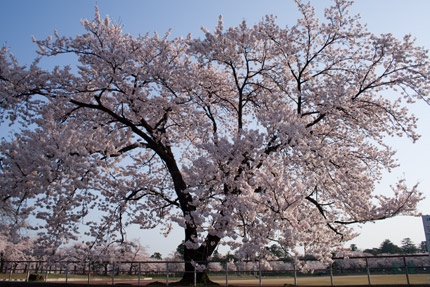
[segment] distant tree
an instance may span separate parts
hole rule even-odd
[[[401,248],[396,245],[393,243],[388,239],[385,239],[381,244],[378,250],[378,253],[381,254],[387,254],[385,253],[392,254],[397,254],[402,252]]]
[[[289,254],[288,250],[287,250],[281,246],[277,244],[273,244],[269,247],[267,247],[265,248],[267,252],[279,258],[284,258],[289,256]]]
[[[410,238],[404,238],[401,242],[401,246],[400,248],[402,253],[407,254],[413,254],[418,252],[419,250],[415,244],[414,244]]]
[[[149,257],[153,259],[157,259],[161,260],[162,258],[162,257],[161,253],[157,252],[154,253]]]
[[[364,253],[368,253],[374,255],[376,255],[380,253],[380,252],[379,248],[373,248],[369,249],[366,249],[362,252]]]
[[[419,251],[423,253],[429,252],[428,251],[427,243],[426,241],[422,241],[419,246]]]
[[[0,230],[0,252],[1,256],[0,267],[0,272],[4,266],[4,261],[15,260],[31,260],[35,259],[35,249],[37,249],[37,242],[36,238],[27,237],[13,232],[13,236],[5,229]]]
[[[111,243],[104,245],[94,245],[89,242],[83,243],[77,243],[71,246],[66,246],[61,249],[66,251],[65,255],[68,256],[64,260],[77,260],[82,261],[87,260],[103,262],[122,261],[138,261],[147,260],[149,256],[146,250],[140,243],[137,239],[133,241],[120,243]]]
[[[225,257],[226,261],[233,262],[235,262],[239,260],[235,255],[230,253],[229,251]]]
[[[176,256],[177,257],[183,260],[184,258],[185,249],[185,245],[186,244],[182,243],[177,246],[175,254]]]
[[[357,251],[358,249],[356,244],[351,244],[350,246],[350,250],[353,251]]]
[[[223,256],[217,251],[219,250],[215,250],[213,253],[212,258],[212,260],[217,261],[223,259]]]

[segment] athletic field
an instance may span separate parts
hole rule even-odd
[[[379,275],[373,274],[371,277],[371,286],[384,285],[400,285],[407,286],[406,274],[386,275]],[[369,286],[367,275],[335,275],[333,278],[333,286],[339,286],[358,285]],[[297,278],[297,286],[331,286],[332,284],[330,276],[301,276]],[[261,282],[261,286],[294,286],[294,278],[285,276],[271,277],[262,277]],[[228,285],[235,286],[259,286],[260,282],[258,277],[250,276],[229,276],[228,281]],[[430,285],[430,274],[409,274],[409,283],[412,285]],[[136,276],[115,277],[115,284],[123,284],[138,285],[138,280]],[[68,281],[71,287],[75,284],[81,284],[88,283],[88,277],[81,275],[71,275]],[[91,284],[104,284],[111,285],[112,282],[110,278],[105,276],[95,276],[91,278]],[[161,278],[141,278],[140,287],[156,281],[163,283],[166,281]],[[210,276],[211,280],[225,287],[226,281],[225,276]],[[65,277],[61,275],[55,275],[48,279],[48,282],[65,282]],[[3,282],[8,280],[5,274],[1,274],[0,279]],[[180,278],[170,278],[168,283],[172,283]],[[13,281],[17,280],[23,282],[25,278],[14,278]],[[2,285],[0,281],[0,287]]]
[[[399,274],[397,275],[371,275],[371,285],[407,285],[407,280],[405,274]],[[368,286],[368,279],[367,275],[352,275],[348,276],[333,276],[333,285],[338,286],[359,285]],[[297,277],[297,285],[302,286],[331,286],[331,280],[330,276],[311,276],[307,277]],[[262,277],[262,286],[275,286],[294,285],[294,277]],[[259,282],[258,278],[243,278],[233,277],[229,279],[229,285],[258,286]],[[430,284],[430,274],[414,274],[409,276],[410,285],[417,284]],[[216,282],[225,286],[225,278],[211,278]]]

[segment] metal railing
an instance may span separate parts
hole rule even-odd
[[[259,260],[251,261],[209,261],[206,271],[210,278],[225,286],[235,284],[239,280],[246,281],[248,286],[276,285],[275,281],[281,285],[288,284],[296,286],[305,280],[313,280],[317,282],[325,281],[324,285],[338,285],[342,279],[356,277],[361,279],[353,285],[377,286],[380,276],[390,276],[395,279],[396,283],[411,286],[419,284],[430,284],[430,258],[428,254],[415,254],[411,255],[363,256],[345,258],[335,257],[332,264],[324,264],[317,261],[313,258],[302,258],[294,260],[290,258],[281,259],[274,261]],[[167,286],[182,277],[185,267],[184,261],[124,261],[120,262],[82,261],[7,261],[3,260],[0,265],[0,281],[19,281],[28,282],[34,280],[61,282],[68,284],[78,283],[89,285],[99,283],[110,285],[127,282],[139,286],[155,281],[161,282]],[[194,268],[194,285],[196,285],[196,277],[198,270]]]

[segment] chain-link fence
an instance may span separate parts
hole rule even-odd
[[[389,285],[402,285],[406,286],[421,285],[430,285],[430,258],[428,254],[418,255],[395,255],[341,258],[333,258],[333,263],[329,264],[322,263],[310,257],[293,260],[289,258],[270,261],[265,260],[255,261],[212,261],[208,263],[206,271],[212,281],[224,286],[234,285],[239,286],[302,286],[306,285],[321,286],[360,285],[366,286]],[[182,278],[185,264],[181,261],[102,262],[90,261],[63,261],[59,262],[41,261],[2,261],[0,265],[0,282],[54,282],[70,284],[76,283],[89,285],[98,284],[112,285],[125,284],[143,286],[156,281],[167,286]],[[196,279],[198,266],[193,272]]]

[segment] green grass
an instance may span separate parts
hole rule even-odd
[[[26,274],[12,274],[11,277],[12,280],[19,279],[24,279],[26,278]],[[0,278],[1,280],[5,279],[9,279],[10,274],[8,273],[0,273]]]

